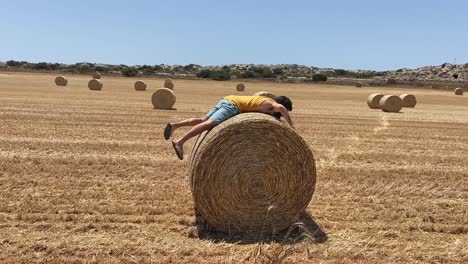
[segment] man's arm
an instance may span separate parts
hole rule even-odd
[[[296,128],[289,114],[289,111],[282,105],[275,102],[273,105],[272,105],[275,112],[280,112],[282,116],[288,123],[292,128],[296,129]]]

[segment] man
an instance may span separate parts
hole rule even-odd
[[[168,123],[164,131],[164,137],[167,141],[174,131],[179,128],[185,126],[194,126],[180,138],[171,142],[173,146],[178,158],[183,161],[183,146],[186,141],[194,136],[198,135],[204,131],[209,130],[226,120],[240,113],[251,112],[258,112],[272,115],[279,120],[282,116],[292,128],[297,129],[292,120],[288,112],[292,110],[292,102],[287,96],[280,96],[275,99],[263,96],[241,96],[231,95],[223,98],[218,103],[205,117],[187,119],[176,123]]]

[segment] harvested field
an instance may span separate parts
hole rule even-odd
[[[151,101],[151,95],[164,79],[146,79],[150,92],[136,93],[132,86],[137,79],[106,77],[105,88],[99,93],[88,90],[89,76],[69,75],[69,85],[58,90],[53,82],[54,75],[38,74],[0,73],[0,263],[28,263],[39,261],[50,263],[77,262],[113,263],[117,262],[158,263],[176,262],[195,263],[281,262],[304,262],[373,263],[378,262],[443,263],[468,262],[468,98],[444,91],[410,89],[406,87],[386,89],[307,84],[283,84],[251,81],[246,84],[252,91],[267,90],[275,94],[289,96],[293,101],[292,118],[305,130],[302,134],[316,158],[317,178],[315,193],[307,211],[313,232],[300,243],[244,241],[224,236],[225,242],[198,239],[186,161],[178,161],[169,142],[163,139],[162,132],[166,122],[205,115],[223,95],[236,94],[234,82],[177,80],[177,110],[154,110]],[[366,104],[367,95],[377,92],[384,94],[412,93],[418,98],[418,108],[403,108],[399,114],[370,110]],[[190,140],[185,149],[188,156],[194,140]],[[175,132],[176,137],[186,130],[181,129]]]

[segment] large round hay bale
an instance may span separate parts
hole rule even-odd
[[[147,87],[147,84],[143,81],[141,80],[139,80],[135,82],[134,86],[135,90],[140,91],[145,91]]]
[[[276,97],[277,96],[272,93],[265,91],[262,91],[258,92],[252,95],[257,96],[263,96],[268,97],[272,99],[275,99]]]
[[[167,88],[173,90],[174,88],[174,84],[172,80],[173,79],[167,78],[164,82],[164,86],[162,87]]]
[[[90,90],[101,90],[103,88],[103,84],[100,80],[96,79],[93,79],[88,82],[88,86]]]
[[[174,93],[171,89],[165,88],[160,88],[153,93],[152,98],[152,103],[155,109],[162,109],[171,110],[174,105],[176,101],[176,97]]]
[[[384,112],[399,112],[402,108],[402,100],[399,96],[393,95],[388,95],[384,96],[380,99],[379,106]]]
[[[94,72],[96,73],[93,73],[92,77],[94,78],[92,79],[99,79],[103,76],[98,72]]]
[[[262,231],[266,232],[277,231],[287,228],[294,223],[310,202],[315,188],[316,174],[314,157],[307,143],[292,129],[269,115],[257,113],[244,113],[231,118],[217,126],[210,131],[202,133],[197,139],[192,150],[189,163],[189,171],[194,202],[197,213],[214,228],[221,231]]]
[[[402,102],[402,107],[415,107],[417,103],[416,98],[414,95],[410,94],[403,94],[399,96],[401,98]]]
[[[55,84],[58,86],[66,86],[68,84],[68,80],[63,76],[59,76],[55,78]]]
[[[456,88],[454,91],[455,95],[463,95],[464,93],[464,89],[462,88]]]
[[[356,82],[355,86],[359,88],[363,86],[363,83],[361,82]]]
[[[381,98],[385,95],[377,93],[376,93],[369,95],[367,102],[368,106],[372,109],[380,109],[379,103]]]
[[[238,85],[237,83],[236,90],[239,91],[244,91],[245,89],[245,85],[243,83],[239,83]]]

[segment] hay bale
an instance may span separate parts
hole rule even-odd
[[[376,93],[369,95],[367,102],[368,106],[372,109],[380,109],[379,103],[381,98],[385,95],[377,93]]]
[[[272,93],[265,91],[262,91],[258,92],[252,95],[257,96],[263,96],[268,97],[272,99],[275,99],[276,97],[277,96]]]
[[[94,78],[92,79],[99,79],[103,76],[98,72],[94,72],[96,73],[93,73],[92,77]]]
[[[173,79],[167,78],[164,83],[164,86],[162,87],[167,88],[173,90],[174,90],[174,84],[172,80]]]
[[[171,89],[165,88],[160,88],[153,93],[152,98],[152,103],[154,107],[154,109],[162,109],[171,110],[174,105],[176,101],[176,97],[174,93]]]
[[[462,88],[456,88],[454,91],[455,95],[463,95],[464,93],[464,89]]]
[[[63,76],[59,76],[55,78],[55,84],[58,86],[66,86],[68,84],[68,80]]]
[[[399,112],[402,108],[402,100],[399,96],[391,95],[388,95],[384,96],[380,99],[379,106],[384,112]]]
[[[103,88],[103,84],[100,80],[96,79],[93,79],[88,82],[88,88],[91,90],[101,90]]]
[[[245,85],[243,83],[239,83],[238,85],[237,83],[236,90],[239,91],[244,91],[245,89]]]
[[[359,88],[363,86],[362,82],[358,82],[354,85]]]
[[[260,230],[265,232],[279,231],[292,225],[308,205],[314,192],[316,177],[315,161],[312,153],[306,142],[290,127],[265,114],[255,113],[246,113],[235,116],[217,126],[210,131],[202,133],[197,139],[193,147],[189,162],[189,170],[191,185],[196,211],[204,220],[217,230],[224,231],[236,231],[246,232]]]
[[[399,96],[401,98],[402,102],[402,107],[415,107],[416,103],[417,105],[416,97],[414,95],[410,94],[403,94]]]
[[[145,91],[147,87],[147,84],[143,81],[141,80],[139,80],[135,82],[134,86],[135,90],[140,91]]]

